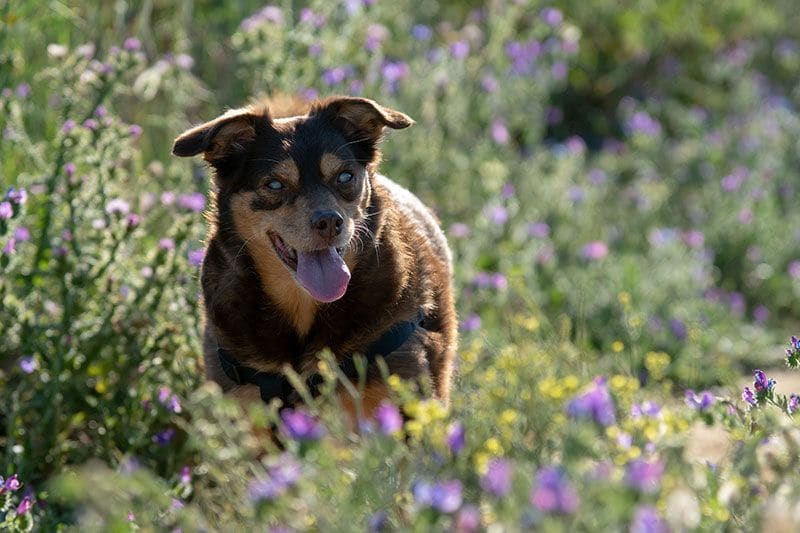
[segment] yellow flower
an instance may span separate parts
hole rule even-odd
[[[393,374],[388,377],[387,382],[390,388],[396,392],[400,391],[402,387],[402,382],[399,376]]]
[[[501,455],[504,450],[498,439],[493,437],[488,439],[484,444],[484,446],[488,453],[494,455]]]
[[[514,319],[515,323],[520,326],[524,329],[530,332],[533,332],[538,330],[540,326],[540,320],[533,316],[516,315]]]
[[[631,301],[631,297],[629,293],[625,291],[623,291],[618,294],[618,300],[620,304],[624,306],[628,306],[629,305]]]
[[[509,426],[513,424],[517,419],[519,417],[519,413],[515,410],[511,409],[505,409],[500,415],[499,420],[501,424]]]
[[[671,361],[670,356],[664,352],[658,352],[650,351],[645,356],[644,364],[649,373],[654,379],[659,380],[663,378],[665,374],[665,372]]]
[[[611,344],[611,348],[613,352],[617,353],[621,352],[624,348],[625,346],[623,342],[619,340],[616,340]]]
[[[491,457],[490,455],[484,452],[478,452],[473,456],[473,460],[476,472],[481,475],[485,473],[487,469],[488,463]]]
[[[423,427],[422,423],[418,420],[409,420],[405,425],[406,432],[414,439],[421,439],[423,432]]]

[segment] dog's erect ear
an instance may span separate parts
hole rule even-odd
[[[235,109],[230,111],[211,121],[188,130],[175,139],[172,152],[175,156],[188,157],[203,153],[205,160],[212,164],[223,160],[243,150],[245,146],[254,140],[256,136],[255,123],[257,117],[248,109]]]
[[[379,140],[385,127],[396,129],[404,129],[415,123],[410,117],[398,111],[387,108],[369,99],[356,97],[332,97],[315,104],[311,111],[310,115],[329,116],[349,135],[356,137],[364,137],[368,140],[375,142]]]

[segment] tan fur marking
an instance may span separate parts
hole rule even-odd
[[[274,165],[272,172],[274,176],[287,182],[287,184],[296,185],[299,183],[299,170],[294,160],[289,157]]]
[[[375,411],[382,401],[388,397],[389,393],[387,386],[381,382],[373,382],[366,385],[360,400],[361,402],[361,413],[364,418],[369,419],[374,419]],[[354,399],[346,390],[342,389],[338,392],[339,398],[342,406],[348,414],[353,429],[358,428],[357,419],[358,410]]]
[[[239,234],[243,238],[256,266],[262,285],[262,289],[280,306],[300,336],[305,335],[313,323],[318,303],[297,284],[292,275],[275,252],[262,223],[263,214],[254,212],[249,206],[257,193],[249,192],[236,195],[231,201],[234,223]]]
[[[324,178],[336,178],[335,174],[343,167],[344,161],[339,157],[329,152],[325,152],[320,159],[320,169],[321,173]]]

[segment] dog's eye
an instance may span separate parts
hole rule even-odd
[[[274,191],[282,190],[284,187],[283,183],[278,180],[270,180],[266,185],[267,188]]]
[[[353,174],[349,172],[343,172],[338,175],[336,182],[340,184],[345,184],[351,182],[353,178]]]

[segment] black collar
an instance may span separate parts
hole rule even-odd
[[[296,390],[282,373],[263,372],[243,365],[238,361],[225,349],[218,347],[218,356],[222,369],[227,377],[239,385],[253,384],[259,387],[262,400],[267,403],[276,398],[280,398],[285,405]],[[388,330],[362,354],[365,358],[368,365],[373,364],[379,355],[386,356],[395,351],[407,341],[418,327],[422,326],[424,315],[420,310],[415,320],[398,322]],[[354,381],[358,379],[358,372],[353,357],[349,356],[341,363],[340,368],[344,375]],[[306,385],[313,396],[319,395],[319,386],[325,381],[320,374],[314,373],[306,381]]]

